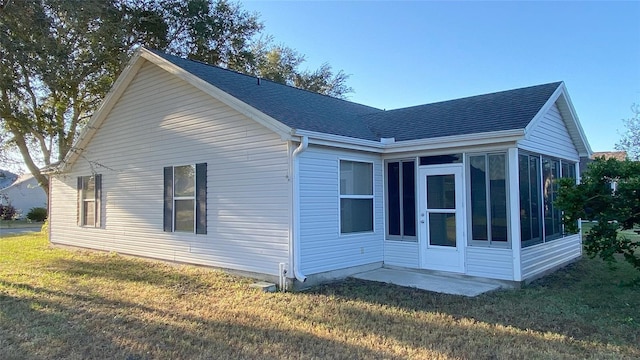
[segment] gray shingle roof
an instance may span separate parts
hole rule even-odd
[[[374,132],[376,136],[388,138],[393,137],[398,141],[498,131],[524,129],[562,83],[560,82],[546,84],[452,100],[387,111],[383,113],[366,115],[364,118]]]
[[[399,141],[508,130],[524,129],[562,83],[558,82],[429,104],[387,111],[299,89],[262,79],[259,84],[255,77],[199,62],[184,59],[157,51],[152,52],[225,92],[292,128],[297,129],[377,141],[381,138],[394,138]]]
[[[225,92],[292,128],[377,141],[378,139],[359,116],[383,111],[375,108],[299,89],[260,78],[260,85],[255,77],[199,62],[184,59],[157,51],[151,50],[157,55]]]

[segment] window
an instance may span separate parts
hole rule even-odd
[[[415,175],[415,160],[400,160],[387,162],[387,238],[402,240],[417,241],[416,234],[416,218]]]
[[[556,180],[560,178],[560,161],[546,157],[542,157],[543,169],[543,187],[544,207],[545,241],[561,237],[561,215],[560,210],[556,207],[554,203],[557,196],[558,188],[558,184]]]
[[[342,234],[373,231],[373,164],[370,163],[340,160],[340,187],[339,191],[340,203],[340,231]]]
[[[421,166],[428,165],[438,165],[445,164],[462,163],[463,154],[448,154],[446,155],[424,156],[419,158],[419,163]]]
[[[504,246],[508,241],[507,196],[506,176],[507,172],[506,158],[505,154],[481,154],[469,156],[470,197],[471,225],[472,240],[478,245],[493,245]]]
[[[77,178],[77,193],[78,201],[77,222],[79,226],[94,227],[100,227],[100,218],[101,214],[100,210],[101,196],[101,175],[99,174],[88,176],[82,176]]]
[[[554,204],[557,196],[558,188],[557,180],[561,177],[575,178],[575,163],[567,162],[549,157],[530,154],[520,154],[519,157],[521,232],[522,247],[525,247],[557,239],[563,236],[562,228],[561,212]]]
[[[206,186],[207,166],[206,162],[194,165],[164,167],[164,231],[169,232],[184,232],[202,234],[206,234]]]

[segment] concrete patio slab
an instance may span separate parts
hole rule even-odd
[[[381,268],[353,275],[352,277],[359,279],[387,283],[441,293],[474,297],[487,292],[509,287],[504,281],[482,278],[472,277],[450,273],[442,272],[431,272],[416,270],[397,269],[385,268]]]

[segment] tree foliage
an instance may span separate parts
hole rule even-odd
[[[630,119],[623,120],[626,130],[622,135],[621,139],[615,146],[617,150],[623,150],[627,152],[627,155],[631,160],[640,161],[640,105],[634,103],[631,107],[633,115]]]
[[[240,5],[224,0],[42,0],[29,1],[5,0],[0,2],[0,147],[5,155],[11,150],[19,151],[27,167],[48,194],[48,179],[40,171],[39,166],[51,164],[62,159],[71,148],[79,132],[100,103],[136,47],[145,46],[314,91],[340,97],[352,90],[345,85],[347,77],[343,72],[333,73],[327,64],[315,71],[302,71],[298,69],[305,57],[282,45],[274,46],[268,37],[261,42],[263,26],[257,15],[243,10]]]
[[[615,262],[615,254],[622,254],[623,258],[640,271],[640,242],[620,234],[621,230],[632,229],[640,224],[640,162],[635,161],[598,158],[590,164],[588,168],[582,176],[581,183],[577,185],[570,179],[561,179],[559,194],[556,204],[564,212],[563,219],[566,231],[577,232],[577,219],[592,220],[597,222],[584,238],[585,252],[592,257],[598,256],[610,263]]]

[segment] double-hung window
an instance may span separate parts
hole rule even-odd
[[[339,191],[340,205],[340,233],[343,234],[365,232],[371,232],[374,230],[373,213],[373,205],[374,201],[373,188],[373,164],[368,162],[364,162],[340,160],[340,187]]]
[[[202,234],[206,234],[206,185],[207,169],[206,162],[194,165],[172,166],[164,168],[164,231],[169,232],[182,232]]]
[[[96,174],[89,176],[81,176],[77,178],[77,194],[78,202],[77,221],[79,226],[94,227],[100,227],[101,211],[100,213],[101,203],[102,183],[100,174]]]

